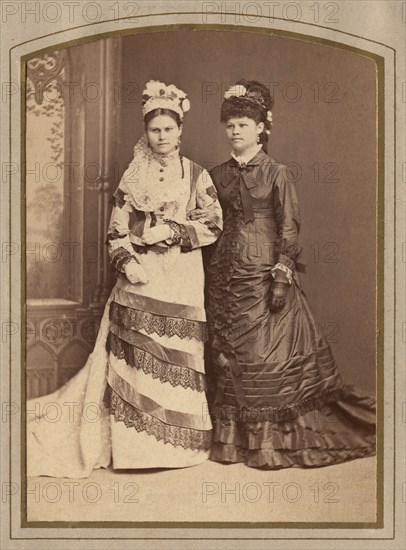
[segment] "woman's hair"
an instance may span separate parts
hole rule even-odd
[[[174,111],[170,109],[164,108],[156,108],[158,109],[154,109],[146,114],[144,118],[145,129],[147,129],[149,124],[152,119],[158,116],[163,115],[169,116],[175,121],[179,128],[182,124],[182,122],[180,117],[179,114]]]
[[[274,104],[274,101],[267,86],[257,81],[240,80],[235,84],[244,86],[248,93],[244,96],[233,96],[224,100],[221,108],[220,121],[225,123],[232,118],[237,118],[248,117],[257,123],[264,122],[264,130],[260,135],[260,143],[262,143],[265,150],[268,139],[268,135],[266,131],[271,129],[272,124],[267,118],[267,112],[271,110]]]

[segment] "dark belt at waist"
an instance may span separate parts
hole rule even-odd
[[[274,218],[274,210],[269,208],[260,208],[254,207],[253,212],[254,210],[254,216],[256,217],[258,216],[259,217]]]
[[[252,205],[254,212],[257,211],[268,211],[272,213],[274,212],[273,203],[271,200],[265,199],[258,199],[251,197]]]

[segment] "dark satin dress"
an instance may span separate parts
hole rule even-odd
[[[300,224],[299,212],[295,189],[286,167],[272,160],[262,149],[247,165],[239,165],[234,158],[212,170],[211,175],[217,189],[224,216],[224,232],[217,242],[211,246],[206,257],[206,303],[209,331],[208,357],[209,397],[214,430],[210,459],[225,462],[245,462],[248,466],[270,468],[323,466],[375,454],[375,401],[344,384],[337,369],[329,347],[325,341],[302,292],[295,271],[300,250],[297,238]],[[293,280],[289,289],[286,307],[279,311],[272,311],[271,304],[272,269],[278,262],[293,270]]]

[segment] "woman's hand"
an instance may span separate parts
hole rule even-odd
[[[193,210],[192,210],[187,213],[187,218],[193,221],[196,220],[206,217],[207,213],[206,210],[197,208]]]
[[[150,228],[146,228],[143,233],[141,239],[144,244],[151,245],[172,238],[172,230],[168,224],[161,224]]]
[[[271,301],[271,308],[277,310],[281,310],[286,304],[289,287],[289,284],[284,282],[273,282],[271,290],[272,294]]]
[[[124,265],[124,271],[127,278],[132,284],[140,283],[144,284],[148,283],[148,278],[144,270],[140,264],[134,260],[133,260]]]

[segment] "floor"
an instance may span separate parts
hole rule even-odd
[[[209,461],[191,468],[166,470],[95,470],[89,478],[76,480],[41,477],[28,479],[28,521],[116,521],[143,522],[147,521],[172,522],[186,521],[199,522],[374,522],[376,511],[375,482],[376,470],[376,459],[372,456],[338,465],[315,469],[288,469],[273,471],[256,470],[241,464],[225,465]]]

